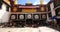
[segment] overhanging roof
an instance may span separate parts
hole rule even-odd
[[[2,0],[5,2],[9,5],[10,5],[10,1],[8,0]]]
[[[3,3],[10,7],[12,7],[4,1],[2,1]]]
[[[20,8],[39,8],[39,6],[17,6]]]

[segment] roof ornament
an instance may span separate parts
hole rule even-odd
[[[43,5],[44,4],[44,0],[40,0],[40,4]]]
[[[17,0],[13,0],[15,1],[14,4],[17,4]]]
[[[44,2],[44,0],[40,0],[41,10],[42,11],[44,11],[45,10],[43,6]]]

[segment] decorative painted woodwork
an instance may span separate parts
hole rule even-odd
[[[41,7],[41,10],[42,12],[46,10],[45,9],[44,7]]]
[[[13,12],[16,12],[17,11],[17,7],[13,7]]]
[[[36,12],[37,10],[38,9],[34,9],[30,8],[32,9],[22,9],[22,12],[30,12],[28,13],[32,12]]]
[[[25,19],[25,15],[23,14],[19,14],[18,17],[18,19],[23,20],[21,19]]]
[[[11,19],[15,19],[15,15],[13,15],[12,14]]]
[[[17,14],[11,14],[10,19],[12,20],[16,20],[17,18]]]
[[[41,14],[41,19],[47,19],[47,15],[45,14]]]
[[[34,19],[39,19],[39,17],[40,19],[39,14],[35,14],[33,15]]]
[[[32,18],[32,16],[33,15],[29,14],[27,16],[28,19]]]

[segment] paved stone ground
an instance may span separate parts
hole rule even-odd
[[[34,28],[30,27],[20,28],[7,28],[9,27],[5,28],[0,28],[0,32],[59,32],[59,31],[45,26],[41,26],[43,27]]]
[[[58,26],[47,26],[49,27],[56,30],[60,31],[60,26],[56,25]]]

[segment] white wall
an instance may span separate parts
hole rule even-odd
[[[50,5],[52,16],[52,17],[55,16],[55,13],[53,1]]]
[[[55,12],[54,8],[54,4],[53,1],[50,5],[52,16],[52,17],[56,15]],[[54,21],[56,21],[55,18]]]
[[[7,12],[6,9],[6,5],[4,3],[2,6],[2,9],[0,9],[0,23],[3,22],[1,23],[5,22],[8,22],[9,18],[10,12]]]

